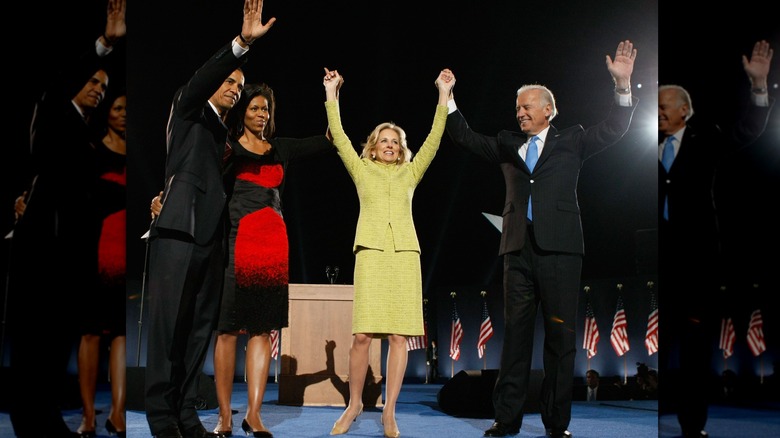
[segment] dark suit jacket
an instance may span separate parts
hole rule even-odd
[[[25,213],[15,226],[11,262],[11,287],[23,291],[17,297],[34,306],[41,306],[40,294],[47,294],[47,307],[53,313],[62,314],[59,302],[66,299],[73,300],[73,295],[66,298],[58,294],[48,292],[63,284],[80,285],[77,296],[80,300],[86,291],[93,287],[97,272],[97,251],[101,220],[98,216],[96,205],[100,203],[95,195],[98,174],[93,131],[71,101],[98,69],[106,69],[104,58],[99,58],[93,44],[90,49],[66,66],[65,70],[51,75],[51,80],[42,96],[36,103],[30,130],[31,171],[35,176],[29,191]],[[13,316],[30,317],[22,312]],[[36,295],[26,294],[25,291],[35,291]]]
[[[662,246],[670,248],[670,255],[676,255],[685,260],[692,254],[698,256],[717,256],[719,249],[718,222],[713,191],[713,186],[717,169],[726,153],[753,143],[764,130],[774,101],[770,100],[770,107],[759,107],[751,105],[735,127],[729,131],[723,133],[716,125],[704,126],[697,126],[695,115],[687,126],[680,144],[680,149],[668,173],[658,160],[659,192],[658,200],[659,223],[668,225],[662,238]],[[662,219],[664,200],[668,195],[669,223]],[[685,254],[686,247],[690,252]]]
[[[222,159],[227,139],[227,128],[207,101],[230,74],[246,61],[246,55],[236,59],[232,52],[231,43],[223,47],[198,70],[187,84],[178,90],[174,98],[167,129],[168,147],[162,210],[153,225],[152,236],[157,234],[158,229],[174,230],[189,235],[199,244],[205,244],[212,239],[223,215],[226,198],[222,175]]]
[[[533,194],[532,198],[536,239],[542,250],[579,254],[584,254],[584,247],[580,211],[577,198],[577,182],[582,165],[586,159],[618,141],[628,129],[637,102],[636,98],[631,107],[621,107],[614,103],[607,118],[595,126],[585,129],[579,125],[559,131],[551,125],[542,152],[532,174],[518,153],[520,146],[527,141],[527,134],[503,130],[493,137],[473,132],[459,110],[449,115],[447,121],[447,131],[455,143],[491,162],[499,163],[505,179],[506,190],[501,241],[499,255],[519,250],[525,242],[527,208],[529,195]]]

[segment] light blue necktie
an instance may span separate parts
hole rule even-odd
[[[662,155],[662,164],[668,173],[674,160],[674,146],[673,142],[676,138],[674,136],[670,136],[666,139]]]
[[[532,172],[538,159],[538,150],[536,142],[539,136],[533,136],[529,142],[525,161],[528,168]],[[529,194],[527,216],[529,220],[532,220],[532,209],[531,198]]]
[[[667,172],[669,172],[670,169],[674,160],[674,146],[673,142],[676,138],[674,136],[670,136],[666,139],[662,153],[662,157],[661,162]],[[668,220],[668,196],[666,196],[664,202],[664,208],[663,215],[664,219]]]

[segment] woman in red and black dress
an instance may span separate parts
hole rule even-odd
[[[231,169],[225,173],[235,180],[229,203],[230,224],[229,243],[229,263],[226,271],[214,358],[215,376],[220,417],[214,433],[225,435],[232,429],[232,415],[230,401],[235,370],[237,337],[243,333],[249,336],[246,353],[246,370],[248,389],[248,405],[241,429],[254,436],[272,436],[262,422],[260,411],[267,381],[271,357],[270,332],[288,326],[288,239],[286,226],[283,218],[280,194],[283,188],[287,163],[332,149],[332,145],[325,134],[301,139],[275,137],[274,111],[275,105],[273,90],[265,84],[247,84],[240,100],[227,116],[232,148]]]
[[[98,177],[95,188],[97,211],[102,221],[98,247],[98,286],[85,299],[83,305],[85,310],[81,315],[81,337],[78,354],[79,385],[83,407],[82,423],[78,430],[82,437],[94,437],[96,433],[95,395],[99,369],[99,359],[102,339],[108,341],[109,357],[108,363],[111,388],[111,408],[104,425],[108,432],[123,437],[125,433],[126,369],[126,327],[125,322],[126,280],[126,144],[125,139],[127,95],[122,90],[106,101],[108,105],[99,109],[94,122],[100,131],[95,148]]]

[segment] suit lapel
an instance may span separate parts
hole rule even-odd
[[[547,160],[555,146],[559,135],[558,131],[551,125],[550,125],[539,159],[535,165],[535,169],[539,168]]]
[[[694,129],[689,125],[687,125],[682,138],[680,141],[680,146],[676,156],[668,174],[672,173],[676,168],[685,167],[683,163],[686,162],[688,155],[690,155],[695,147],[695,138],[697,135]]]

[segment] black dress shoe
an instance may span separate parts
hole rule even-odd
[[[159,433],[154,435],[155,438],[183,438],[181,432],[177,426],[171,426]]]
[[[566,430],[562,431],[558,431],[548,430],[547,432],[547,436],[551,438],[573,438],[573,434],[570,431]]]
[[[519,433],[520,427],[518,426],[514,426],[504,423],[496,421],[492,425],[489,429],[484,432],[484,437],[503,437],[509,435],[515,435]]]
[[[706,438],[709,436],[707,432],[703,430],[699,430],[701,431],[687,431],[683,432],[683,438]]]

